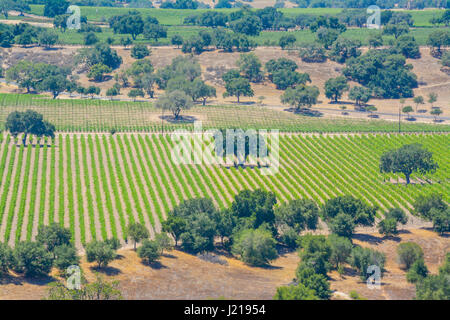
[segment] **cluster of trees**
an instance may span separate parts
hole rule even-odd
[[[14,44],[18,44],[24,47],[33,44],[37,44],[47,49],[48,49],[60,42],[59,41],[58,35],[52,31],[46,28],[36,27],[31,25],[27,23],[18,23],[20,24],[12,25],[0,24],[0,47],[10,47]]]
[[[22,140],[25,147],[28,135],[34,135],[40,138],[43,136],[54,138],[54,133],[55,129],[54,125],[43,119],[43,116],[39,113],[33,110],[27,110],[23,112],[17,111],[11,112],[8,116],[5,123],[5,129],[9,131],[15,139],[19,134],[23,134]]]
[[[404,98],[413,96],[413,88],[418,87],[417,77],[412,71],[412,65],[406,63],[406,58],[402,55],[393,52],[389,49],[383,49],[381,50],[370,50],[361,56],[348,59],[345,67],[342,73],[349,79],[355,81],[368,88],[374,97],[385,98]]]
[[[331,296],[330,286],[327,273],[333,270],[337,270],[340,274],[344,274],[344,265],[348,264],[359,273],[360,277],[364,282],[373,273],[368,266],[377,265],[382,275],[386,258],[384,254],[373,249],[353,245],[350,239],[331,234],[329,236],[308,234],[304,236],[298,237],[297,242],[299,246],[299,255],[301,260],[297,268],[295,280],[294,284],[277,288],[274,299],[281,300],[312,300],[329,299]]]
[[[77,76],[72,75],[72,70],[68,67],[60,67],[55,65],[43,63],[36,63],[24,60],[6,70],[6,80],[12,82],[16,82],[20,88],[26,89],[29,94],[33,90],[36,92],[50,92],[55,100],[62,92],[77,92],[81,94],[87,94],[94,95],[100,93],[100,88],[93,86],[86,88],[80,86],[77,82]],[[93,47],[80,49],[75,58],[75,65],[86,68],[88,72],[87,76],[95,81],[103,81],[105,74],[109,73],[120,66],[122,62],[122,58],[106,43],[98,43]],[[136,56],[145,54],[142,49],[138,48],[134,54]]]
[[[422,259],[419,259],[411,265],[407,275],[407,280],[416,284],[416,299],[421,300],[450,300],[450,283],[448,280],[450,276],[450,252],[447,252],[444,263],[439,269],[438,274],[432,275],[428,274],[426,266]]]
[[[448,7],[450,4],[443,2],[439,0],[417,0],[413,2],[406,0],[377,0],[373,1],[365,0],[294,0],[293,2],[298,4],[298,7],[305,8],[311,7],[312,8],[325,8],[329,7],[344,8],[361,8],[365,9],[371,5],[376,5],[383,9],[402,8],[420,9],[429,8],[440,8],[444,6]]]
[[[134,41],[141,33],[147,39],[152,39],[156,41],[161,38],[167,38],[167,27],[160,25],[158,20],[156,18],[149,16],[144,19],[141,14],[137,11],[130,11],[126,14],[114,16],[109,19],[109,24],[111,29],[113,29],[114,33],[121,34],[130,34]]]
[[[96,273],[96,280],[90,283],[89,284],[83,274],[81,274],[81,289],[70,289],[61,281],[53,282],[48,284],[47,294],[44,300],[55,300],[59,301],[64,300],[120,300],[123,298],[120,290],[118,281],[106,281],[103,277]]]
[[[71,72],[70,68],[62,67],[44,63],[34,63],[26,60],[22,60],[15,65],[9,68],[6,72],[6,77],[7,81],[13,81],[17,83],[20,88],[26,89],[28,93],[33,89],[37,92],[46,91],[51,92],[55,99],[61,92],[68,91],[74,91],[76,87],[76,83],[70,76]]]
[[[440,234],[442,234],[450,232],[450,208],[447,203],[443,200],[442,195],[437,193],[432,193],[428,195],[420,195],[417,199],[413,205],[414,207],[414,213],[418,216],[427,221],[432,221],[434,230]]]
[[[182,109],[188,109],[197,101],[201,100],[204,106],[208,98],[217,96],[215,88],[206,84],[201,78],[201,68],[196,58],[191,56],[180,56],[173,59],[171,64],[157,71],[155,80],[159,88],[165,90],[165,94],[158,101],[156,106],[165,110],[170,110],[177,119]]]
[[[444,264],[439,269],[438,275],[431,275],[424,261],[424,254],[422,249],[416,242],[403,242],[397,248],[397,260],[401,268],[407,272],[406,277],[407,281],[416,285],[416,299],[421,300],[450,300],[450,284],[448,280],[450,273],[450,252],[446,253]]]
[[[217,49],[220,49],[226,52],[232,52],[235,50],[241,52],[247,52],[254,49],[257,45],[256,42],[245,35],[220,29],[215,29],[211,31],[202,30],[196,35],[186,39],[182,39],[180,36],[172,38],[172,44],[177,45],[182,45],[182,51],[185,53],[192,53],[199,54],[206,50],[208,47],[213,46]]]
[[[116,50],[112,49],[107,43],[98,43],[92,47],[79,49],[79,50],[75,58],[75,64],[80,65],[85,65],[89,69],[98,64],[102,64],[112,69],[117,69],[122,63],[122,58],[118,55]]]
[[[288,88],[294,88],[298,85],[304,85],[308,82],[312,82],[308,73],[301,73],[297,72],[298,66],[295,61],[285,58],[280,58],[278,59],[271,59],[266,63],[265,68],[268,73],[268,78],[276,85],[277,89],[281,90],[285,90]]]
[[[161,9],[196,9],[200,6],[200,2],[193,0],[177,0],[173,2],[171,1],[167,1],[163,2],[160,6]]]
[[[431,32],[427,40],[427,44],[432,48],[432,54],[436,57],[441,57],[443,52],[442,48],[450,46],[450,31],[444,29],[442,30],[438,30]]]
[[[30,10],[29,1],[25,0],[3,0],[0,4],[0,14],[5,16],[7,20],[9,16],[9,11],[14,10],[18,11],[21,13],[23,13]]]
[[[253,53],[248,54],[241,54],[237,62],[238,69],[233,69],[223,74],[222,79],[225,84],[226,92],[224,93],[224,97],[232,96],[236,96],[239,103],[241,96],[248,96],[250,97],[254,95],[254,93],[251,87],[250,82],[260,82],[265,77],[261,69],[262,65],[258,57]]]
[[[180,245],[183,250],[193,253],[214,250],[216,245],[215,239],[220,238],[223,247],[250,265],[265,265],[278,256],[276,248],[277,243],[292,249],[301,248],[305,250],[301,254],[303,267],[313,268],[313,273],[324,275],[333,268],[338,268],[347,261],[360,272],[362,277],[366,277],[366,267],[376,260],[381,269],[385,260],[380,255],[368,249],[352,248],[351,239],[356,226],[374,226],[377,208],[369,206],[364,202],[351,196],[342,196],[328,200],[321,208],[313,200],[303,199],[293,200],[275,207],[277,200],[273,193],[260,190],[245,190],[237,194],[231,206],[221,210],[216,209],[211,200],[206,198],[186,200],[171,211],[168,218],[163,224],[163,231],[170,233],[175,241],[175,245]],[[306,230],[316,230],[320,216],[327,223],[332,233],[328,240],[322,236],[299,237],[300,233]],[[397,219],[401,222],[405,222],[406,217],[403,212],[398,213],[398,209],[391,209],[385,219]],[[326,244],[328,253],[321,260],[314,250]],[[342,250],[346,252],[332,252]],[[320,245],[315,241],[320,241]]]
[[[171,211],[167,220],[163,222],[163,231],[169,232],[175,240],[176,246],[181,240],[181,248],[187,252],[196,253],[214,250],[216,237],[220,238],[223,247],[242,259],[246,263],[253,265],[265,265],[278,256],[275,237],[278,233],[276,229],[274,206],[277,200],[273,193],[261,190],[245,190],[237,194],[230,208],[219,210],[215,207],[211,199],[201,198],[186,200]],[[294,221],[299,229],[302,224],[294,218],[303,219],[299,212],[300,217],[292,217],[287,223],[294,226]]]
[[[56,224],[51,224],[50,226],[39,226],[38,234],[35,242],[28,241],[18,242],[13,250],[6,243],[0,243],[0,274],[8,272],[9,269],[22,274],[28,277],[44,276],[49,274],[54,266],[64,275],[68,267],[72,265],[79,265],[80,259],[72,242],[70,230],[64,228]]]

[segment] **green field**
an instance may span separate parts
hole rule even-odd
[[[161,24],[168,25],[182,25],[185,18],[193,14],[197,14],[210,10],[208,9],[187,10],[167,9],[159,9],[153,8],[149,9],[143,8],[145,9],[132,9],[140,11],[145,16],[152,16],[158,19]],[[125,8],[91,7],[85,6],[81,7],[81,14],[87,17],[89,21],[106,22],[112,16],[126,13],[131,9]],[[331,15],[340,13],[343,9],[335,8],[283,8],[279,10],[289,17],[292,17],[302,13],[304,14],[323,15]],[[416,27],[427,27],[431,26],[429,20],[434,17],[442,13],[444,10],[435,9],[431,10],[407,10],[413,17]],[[43,16],[44,5],[31,5],[31,13]],[[238,10],[239,9],[214,9],[214,10],[227,13]]]
[[[195,197],[211,197],[217,206],[222,208],[230,205],[235,194],[241,190],[261,188],[275,192],[279,203],[296,198],[310,198],[321,204],[327,199],[340,195],[350,194],[380,208],[380,214],[391,207],[397,206],[408,210],[419,195],[435,192],[442,192],[447,202],[450,193],[448,181],[449,173],[450,141],[447,135],[360,135],[317,136],[281,135],[280,140],[280,171],[274,175],[262,175],[259,168],[228,168],[217,165],[177,165],[171,160],[170,153],[173,143],[169,135],[135,134],[122,135],[94,134],[57,134],[54,144],[17,146],[10,135],[0,134],[0,165],[2,176],[0,183],[0,240],[13,244],[26,239],[33,239],[39,225],[57,222],[70,228],[78,247],[94,239],[114,237],[124,240],[126,226],[129,221],[138,221],[145,225],[153,232],[160,232],[160,222],[174,206],[184,199]],[[420,179],[426,183],[407,186],[395,183],[397,176],[380,174],[378,167],[379,157],[385,151],[407,143],[419,142],[434,153],[434,157],[440,167],[435,173],[426,176],[414,175],[412,179]]]
[[[298,31],[263,31],[258,37],[252,37],[258,45],[278,46],[279,39],[284,35],[291,34],[296,36],[298,45],[310,43],[316,40],[316,35],[309,30],[300,30]],[[135,41],[137,43],[144,43],[154,45],[165,45],[169,44],[172,37],[177,34],[184,38],[188,38],[197,35],[200,30],[208,28],[196,26],[170,26],[168,29],[168,37],[157,41],[144,39],[143,35],[139,35]],[[371,34],[377,33],[377,30],[363,29],[349,29],[341,35],[344,38],[361,41],[362,45],[368,45],[368,39]],[[62,32],[58,30],[57,33],[62,44],[78,44],[80,45],[84,43],[84,33],[79,33],[73,30],[69,30]],[[418,44],[424,47],[427,43],[428,35],[438,28],[419,28],[411,30],[411,34],[415,37]],[[113,33],[112,29],[107,28],[103,28],[101,33],[95,33],[101,42],[109,37],[113,38],[118,45],[121,38],[128,36],[126,35]],[[394,40],[394,36],[383,36],[384,41]]]
[[[170,131],[181,128],[192,129],[193,125],[192,121],[173,123],[164,123],[163,128],[160,119],[161,111],[155,109],[150,102],[125,102],[84,99],[61,99],[53,100],[44,96],[20,94],[0,94],[0,127],[3,127],[7,115],[14,110],[20,110],[33,109],[43,114],[45,118],[55,124],[57,130],[69,132],[109,132],[112,128],[124,132],[153,132]],[[276,129],[288,132],[397,132],[398,124],[392,121],[310,117],[284,112],[256,105],[233,105],[231,106],[197,106],[183,113],[197,119],[201,119],[204,128],[233,128]],[[450,132],[450,125],[415,123],[403,122],[402,131],[415,132]]]
[[[163,9],[139,9],[145,16],[150,15],[155,17],[163,24],[168,26],[168,37],[157,41],[144,39],[143,35],[139,35],[136,40],[137,43],[145,43],[153,45],[165,45],[170,44],[171,39],[175,34],[180,35],[184,38],[188,38],[197,34],[203,28],[198,26],[183,25],[184,18],[190,15],[200,13],[209,9],[189,10]],[[263,45],[270,46],[277,45],[280,38],[288,33],[296,36],[298,45],[314,42],[317,36],[309,30],[287,31],[263,31],[258,37],[252,37],[259,46]],[[429,33],[439,29],[429,24],[429,19],[435,15],[440,14],[441,10],[427,10],[425,11],[410,11],[416,22],[416,27],[428,27],[412,29],[411,33],[416,39],[419,45],[426,46]],[[88,7],[81,7],[81,14],[86,15],[89,21],[103,22],[107,22],[108,18],[115,15],[128,12],[128,9],[122,8]],[[371,34],[377,33],[376,30],[352,28],[342,34],[342,37],[354,40],[359,40],[364,45],[368,45],[368,39]],[[281,9],[286,15],[292,17],[300,13],[317,14],[334,14],[339,13],[342,9],[315,8],[309,9],[291,8],[293,9]],[[84,43],[84,34],[71,30],[65,32],[57,31],[61,44],[77,44],[79,45]],[[117,45],[121,38],[128,35],[114,34],[111,28],[102,28],[102,33],[95,33],[102,42],[109,37],[115,39]],[[32,6],[32,13],[42,15],[43,13],[43,6],[37,5]],[[392,36],[383,36],[386,43],[395,38]],[[218,9],[219,11],[230,12],[237,9]]]

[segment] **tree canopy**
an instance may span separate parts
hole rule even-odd
[[[8,115],[5,125],[5,129],[10,131],[13,136],[17,136],[18,134],[23,133],[24,134],[22,140],[25,147],[26,141],[28,134],[39,136],[37,137],[46,136],[53,138],[55,129],[54,125],[44,120],[42,115],[37,112],[33,110],[28,110],[23,112],[18,111],[14,111]]]
[[[385,152],[380,159],[380,172],[393,173],[402,173],[405,175],[406,183],[410,184],[410,177],[414,172],[418,172],[422,174],[433,173],[438,168],[438,164],[433,160],[431,152],[424,148],[419,144],[408,144],[396,149]]]

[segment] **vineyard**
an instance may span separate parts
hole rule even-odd
[[[85,134],[58,133],[53,143],[43,142],[19,146],[12,136],[3,133],[0,137],[0,239],[13,245],[21,240],[32,239],[36,236],[39,225],[57,222],[70,228],[78,248],[94,239],[116,237],[124,241],[126,226],[130,221],[138,221],[147,226],[152,234],[161,230],[161,222],[171,209],[182,200],[194,197],[211,197],[217,206],[222,208],[230,205],[235,194],[241,190],[261,188],[275,192],[279,202],[297,198],[310,198],[322,204],[326,199],[348,193],[380,207],[380,217],[383,211],[394,206],[409,209],[413,201],[420,195],[436,191],[442,193],[448,202],[449,188],[449,172],[450,142],[446,134],[424,134],[402,135],[373,134],[310,135],[284,134],[280,135],[280,171],[274,175],[260,175],[260,168],[226,167],[211,165],[175,165],[170,156],[173,143],[169,135],[137,133],[112,135],[108,134]],[[414,175],[412,185],[404,186],[402,176],[380,174],[378,168],[380,153],[401,145],[418,141],[432,152],[440,167],[435,173],[426,176]]]
[[[4,127],[5,120],[9,113],[16,110],[21,111],[32,109],[42,114],[48,120],[53,123],[58,131],[71,132],[108,132],[113,129],[119,132],[151,132],[172,131],[176,129],[187,129],[192,130],[194,126],[193,122],[201,119],[203,128],[233,128],[276,129],[286,132],[396,132],[399,124],[391,121],[336,118],[310,117],[294,114],[256,105],[248,106],[243,105],[223,106],[197,106],[186,112],[184,120],[176,122],[161,121],[161,111],[154,108],[150,102],[135,102],[113,101],[86,99],[64,99],[52,100],[40,95],[8,94],[0,94],[0,130]],[[450,132],[450,125],[402,122],[402,130],[408,132]]]

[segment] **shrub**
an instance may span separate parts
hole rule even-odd
[[[263,228],[257,229],[247,229],[242,231],[236,236],[232,250],[233,254],[239,255],[242,261],[250,265],[257,266],[264,266],[277,257],[276,242],[273,238],[271,232]]]
[[[13,253],[14,257],[14,270],[18,272],[24,273],[25,275],[30,277],[47,275],[50,273],[53,263],[53,258],[51,253],[47,251],[44,245],[40,243],[36,242],[19,242],[15,248]]]
[[[417,259],[411,266],[407,273],[406,277],[408,282],[412,283],[416,283],[423,280],[423,278],[427,277],[429,271],[428,270],[423,259]]]
[[[136,59],[141,59],[150,55],[150,51],[146,45],[142,44],[136,44],[131,50],[131,56]]]
[[[358,247],[354,247],[350,259],[350,265],[355,268],[356,268],[359,273],[362,280],[366,280],[371,275],[368,272],[368,267],[374,265],[380,269],[380,273],[382,274],[384,270],[384,266],[386,259],[385,255],[382,253],[373,249]]]
[[[106,242],[98,241],[94,240],[86,246],[86,256],[88,262],[95,262],[98,264],[98,268],[102,268],[105,267],[112,261],[116,258],[116,253],[112,246]]]
[[[406,243],[401,243],[397,248],[397,253],[398,263],[402,265],[404,269],[409,270],[409,269],[412,265],[412,264],[418,260],[423,259],[423,253],[422,249],[417,243],[411,242],[404,242]]]
[[[273,300],[319,300],[319,298],[315,295],[315,291],[311,289],[306,287],[302,284],[295,285],[278,287],[275,295]]]
[[[316,296],[320,299],[329,299],[331,295],[330,285],[325,276],[321,274],[317,274],[310,264],[305,263],[302,261],[299,265],[296,271],[296,279],[298,283],[303,285],[307,288],[313,290]]]
[[[309,45],[304,47],[299,50],[299,55],[302,60],[302,61],[310,63],[321,63],[326,61],[327,57],[325,49],[321,46],[317,44],[311,44]]]
[[[12,267],[13,259],[13,253],[11,249],[7,244],[3,243],[0,242],[0,276],[5,273],[9,271],[7,270]]]
[[[157,242],[152,240],[145,239],[142,243],[141,247],[138,250],[138,256],[148,264],[152,263],[159,259],[160,257],[160,249]]]

